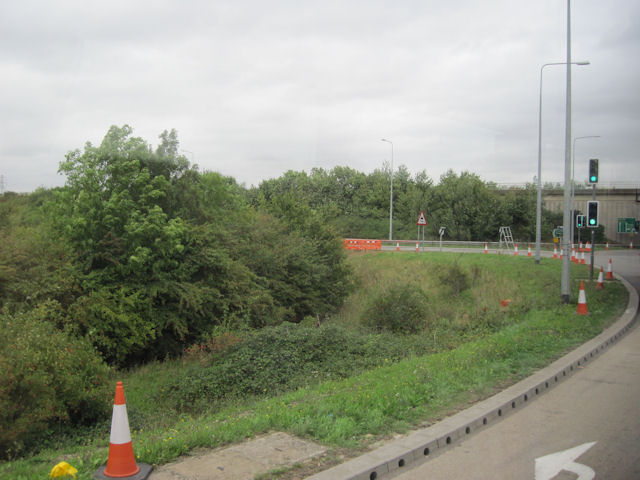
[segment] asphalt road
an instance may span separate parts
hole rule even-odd
[[[595,360],[586,364],[579,372],[540,397],[526,407],[492,426],[461,442],[453,448],[425,463],[396,477],[401,480],[487,479],[584,480],[597,479],[618,480],[640,480],[640,327],[636,326],[629,334]],[[596,265],[606,265],[611,255],[614,271],[624,277],[640,292],[640,257],[636,251],[600,252],[596,257]]]

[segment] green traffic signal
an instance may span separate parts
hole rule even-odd
[[[599,201],[587,201],[587,226],[594,228],[599,225]]]

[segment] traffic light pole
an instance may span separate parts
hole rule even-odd
[[[594,261],[595,243],[594,238],[595,240],[595,228],[591,228],[591,247],[590,270],[590,280],[593,281],[594,275]],[[596,198],[596,185],[597,184],[593,183],[593,191],[592,198],[595,202]]]

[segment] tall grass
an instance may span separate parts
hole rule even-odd
[[[153,363],[131,372],[120,372],[119,378],[124,380],[135,451],[141,462],[161,464],[199,448],[213,448],[273,430],[290,432],[335,447],[358,450],[383,435],[404,431],[423,422],[430,422],[469,402],[490,394],[496,387],[518,380],[601,331],[626,307],[626,290],[618,283],[608,283],[604,292],[586,284],[590,314],[584,317],[575,315],[575,302],[564,306],[560,301],[560,262],[545,261],[535,266],[528,258],[450,254],[364,254],[349,257],[361,281],[358,289],[334,318],[327,320],[329,327],[347,328],[357,336],[369,335],[371,350],[379,355],[367,370],[355,370],[333,378],[321,375],[296,385],[294,391],[263,391],[246,397],[230,395],[210,402],[210,409],[200,407],[196,414],[174,409],[168,397],[168,387],[192,368],[194,363],[170,362]],[[72,439],[61,439],[60,449],[44,451],[33,457],[0,464],[1,478],[43,478],[57,461],[64,459],[79,469],[78,479],[91,478],[95,469],[107,460],[108,424]],[[429,302],[424,314],[431,317],[419,335],[401,335],[370,332],[363,324],[364,316],[378,297],[395,286],[411,284],[422,290]],[[576,283],[588,275],[585,267],[573,266],[572,277]],[[292,335],[317,327],[291,325]],[[396,342],[395,349],[375,346]],[[204,369],[216,362],[201,364]],[[447,279],[447,275],[465,277]],[[500,300],[510,300],[507,307]]]

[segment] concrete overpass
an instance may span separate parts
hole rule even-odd
[[[627,245],[632,239],[635,246],[640,246],[640,236],[633,234],[617,234],[617,219],[622,217],[640,219],[640,188],[610,188],[602,189],[596,188],[597,199],[600,203],[600,222],[605,228],[605,235],[609,240]],[[546,209],[555,212],[563,212],[563,190],[548,190],[543,192],[543,202]],[[574,202],[574,209],[586,214],[587,202],[592,199],[592,189],[580,189],[575,191]]]

